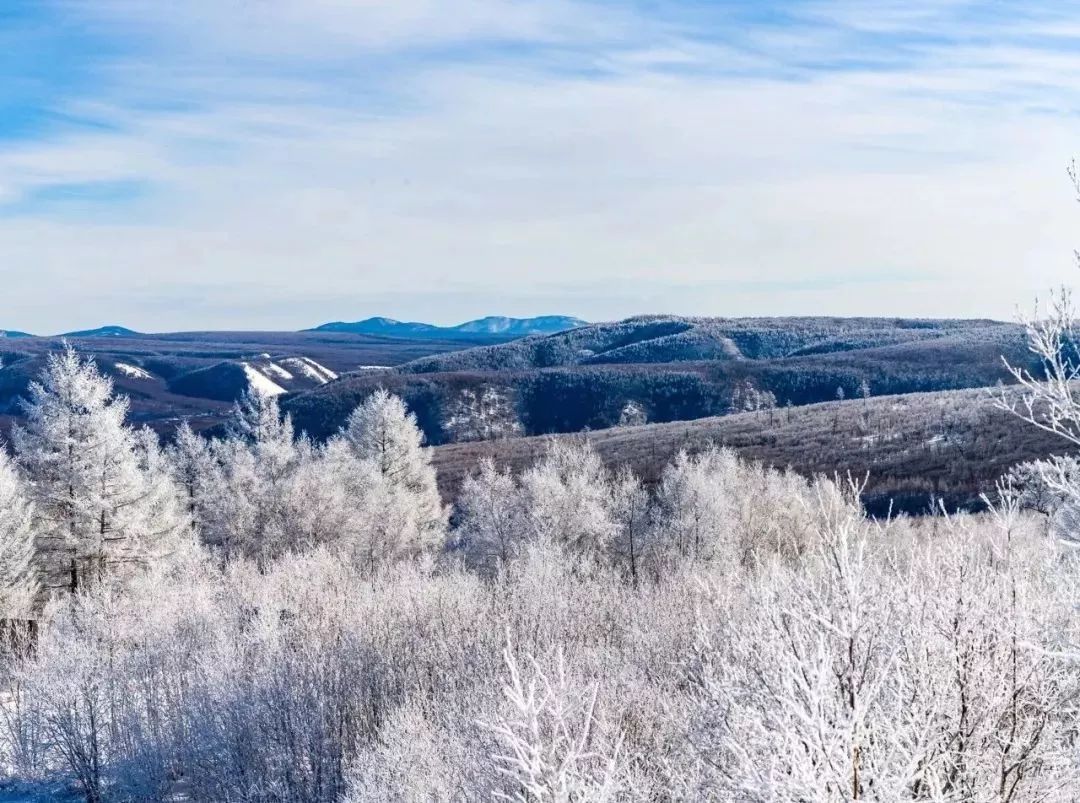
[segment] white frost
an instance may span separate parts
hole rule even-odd
[[[287,366],[308,378],[323,384],[330,381],[339,378],[337,374],[331,370],[311,359],[306,357],[295,357],[281,360],[282,364]]]
[[[286,393],[286,390],[268,378],[249,363],[241,363],[251,390],[260,395],[267,396],[276,396]]]
[[[293,375],[288,371],[280,366],[272,362],[270,362],[264,366],[260,366],[264,371],[277,377],[284,380],[289,380],[293,379]]]
[[[125,363],[119,362],[115,364],[115,368],[126,376],[131,378],[148,380],[153,378],[150,373],[139,367]]]

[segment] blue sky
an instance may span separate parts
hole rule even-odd
[[[566,313],[596,320],[647,312],[723,315],[858,314],[1010,317],[1045,288],[1072,280],[1077,212],[1064,172],[1080,141],[1080,3],[832,0],[741,2],[682,0],[202,0],[0,0],[0,327],[46,332],[115,322],[141,329],[293,328],[375,314],[451,323],[486,314]]]

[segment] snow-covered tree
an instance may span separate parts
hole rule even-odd
[[[402,528],[400,534],[401,542],[416,550],[428,549],[441,544],[444,538],[447,515],[439,494],[436,477],[429,453],[423,446],[423,435],[413,414],[409,413],[402,399],[380,388],[358,406],[349,417],[340,437],[356,462],[363,465],[356,473],[367,478],[360,484],[371,498],[368,502],[385,511],[388,519],[383,524],[399,523]]]
[[[466,478],[456,503],[457,513],[456,534],[471,561],[487,567],[505,563],[515,557],[526,540],[528,534],[524,520],[519,490],[509,471],[498,469],[489,457],[481,461],[478,471]]]
[[[650,521],[650,497],[640,480],[628,467],[622,466],[611,481],[611,516],[616,526],[616,531],[612,546],[612,559],[630,578],[636,586],[643,568],[652,560],[654,530]]]
[[[290,417],[281,415],[276,397],[247,391],[236,404],[228,426],[229,438],[213,443],[211,450],[218,467],[219,488],[212,490],[208,500],[209,510],[197,516],[204,526],[203,539],[226,555],[239,554],[260,558],[279,554],[292,546],[290,523],[292,515],[289,487],[302,460],[302,448],[297,444]]]
[[[824,480],[811,484],[796,474],[771,470],[740,460],[732,450],[711,448],[697,454],[681,453],[663,471],[657,494],[658,547],[668,553],[669,559],[712,560],[731,565],[750,565],[766,555],[798,556],[813,528],[812,504],[818,491],[833,491],[832,484]]]
[[[542,459],[524,474],[521,481],[527,521],[533,536],[541,540],[574,550],[598,556],[608,555],[618,530],[612,515],[608,476],[605,467],[589,443],[577,444],[554,441]]]
[[[682,451],[663,471],[657,494],[660,527],[664,530],[663,539],[667,548],[679,556],[694,559],[706,559],[717,557],[728,533],[734,500],[732,491],[737,482],[731,478],[738,468],[737,460],[731,452],[710,450],[695,456]],[[730,560],[734,555],[725,556]]]
[[[167,478],[148,475],[147,455],[133,432],[125,426],[127,398],[114,398],[111,380],[99,373],[92,361],[81,359],[70,346],[59,353],[50,355],[40,381],[31,383],[29,400],[25,404],[25,422],[14,430],[13,439],[19,462],[29,479],[35,510],[34,520],[45,586],[78,589],[80,585],[132,567],[169,550],[178,529],[185,525],[180,519],[160,519],[161,501],[158,491]]]
[[[463,389],[450,404],[444,427],[454,442],[490,440],[513,437],[522,431],[513,402],[508,393],[488,384],[479,391],[469,388]]]
[[[636,401],[631,400],[624,405],[621,411],[618,426],[623,427],[639,426],[647,423],[648,419],[647,412],[643,405]]]
[[[38,577],[35,559],[35,546],[32,525],[32,508],[25,485],[16,468],[0,444],[0,620],[29,619],[38,589]]]
[[[181,503],[189,512],[197,529],[201,532],[209,526],[203,518],[211,504],[211,500],[220,492],[221,478],[209,441],[194,432],[185,420],[178,428],[172,442],[165,451],[170,472],[181,494]]]
[[[748,379],[737,385],[733,391],[731,405],[732,409],[738,412],[751,412],[761,410],[769,410],[777,408],[777,398],[771,391],[761,389]]]

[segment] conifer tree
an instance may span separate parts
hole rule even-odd
[[[35,560],[35,549],[32,526],[32,506],[27,495],[27,488],[0,444],[0,619],[29,619],[38,587],[38,581]]]
[[[378,554],[385,559],[399,555],[414,554],[440,545],[445,537],[447,512],[441,501],[433,468],[414,415],[408,412],[401,398],[380,389],[373,394],[351,414],[335,448],[340,456],[343,444],[352,464],[350,471],[353,489],[349,495],[356,501],[363,524],[358,528],[358,534],[367,547],[361,547],[368,557],[365,561],[374,567]]]
[[[128,407],[126,397],[114,397],[112,381],[101,374],[91,360],[84,360],[68,345],[62,352],[50,355],[39,381],[31,383],[29,400],[25,404],[25,423],[14,430],[13,439],[19,463],[28,477],[35,510],[34,521],[45,586],[78,590],[81,585],[130,568],[162,552],[184,523],[179,517],[162,517],[161,489],[168,478],[147,473],[152,457],[124,422]]]

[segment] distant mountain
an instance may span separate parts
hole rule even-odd
[[[586,321],[566,316],[542,316],[530,318],[512,318],[500,316],[490,316],[480,319],[466,322],[456,326],[445,327],[419,322],[405,322],[383,317],[375,317],[355,322],[330,322],[306,331],[333,332],[413,338],[448,338],[478,335],[494,335],[508,337],[518,337],[537,334],[553,334],[586,325]]]
[[[383,317],[374,317],[354,322],[330,322],[305,331],[334,332],[403,337],[415,337],[436,336],[442,332],[441,328],[430,324],[415,322],[405,322]]]
[[[456,331],[468,333],[501,334],[516,336],[524,336],[536,334],[552,334],[586,326],[587,322],[578,318],[566,316],[541,316],[530,318],[513,318],[498,316],[491,316],[467,322],[452,328]]]
[[[25,332],[10,330],[0,330],[0,339],[9,338],[22,338],[33,337],[33,335]]]
[[[109,337],[114,338],[138,336],[140,333],[124,327],[115,325],[107,325],[95,329],[83,330],[68,332],[61,335],[62,337],[79,338],[86,338]]]

